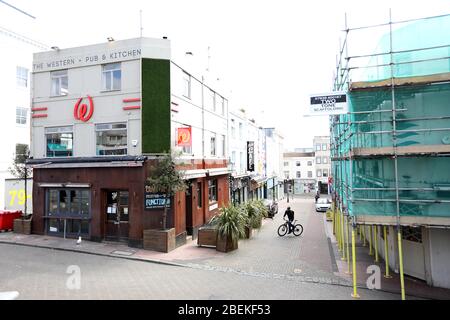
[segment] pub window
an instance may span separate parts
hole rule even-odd
[[[203,183],[199,182],[197,184],[197,205],[200,209],[202,206],[202,184]]]
[[[66,70],[58,70],[60,71],[55,71],[51,72],[51,96],[64,96],[68,94],[68,71]]]
[[[63,234],[64,232],[69,235],[89,235],[90,201],[90,191],[87,189],[47,189],[47,205],[46,209],[47,223],[47,231],[50,233]]]
[[[67,126],[65,127],[57,127],[45,128],[45,132],[47,148],[46,155],[48,157],[62,157],[73,156],[73,131],[72,126]]]
[[[23,67],[17,66],[16,69],[16,81],[18,86],[27,88],[26,87],[28,86],[28,69]]]
[[[218,198],[217,191],[217,179],[213,179],[215,180],[209,180],[208,182],[209,198],[209,203],[216,202]]]
[[[108,124],[95,124],[96,138],[96,154],[101,156],[108,155],[127,155],[127,127],[126,123],[110,123]]]
[[[183,73],[183,96],[187,98],[191,99],[191,77],[188,73],[184,72]]]
[[[28,113],[28,109],[26,108],[20,107],[16,107],[16,124],[20,124],[24,125],[27,124]]]
[[[106,91],[121,90],[121,64],[119,63],[114,63],[110,64],[107,64],[102,66],[102,90]]]

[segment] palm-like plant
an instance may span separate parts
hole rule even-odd
[[[258,228],[260,225],[261,217],[262,219],[261,213],[257,206],[255,201],[251,201],[244,204],[245,211],[248,221],[249,226],[253,228]]]
[[[217,224],[219,234],[224,237],[230,237],[233,241],[237,241],[241,237],[245,236],[245,231],[246,219],[241,209],[231,204],[226,207],[220,208],[220,214],[212,218],[211,224]]]
[[[267,218],[268,216],[268,209],[262,200],[255,200],[254,202],[254,206],[256,207],[259,212],[260,217],[263,218]]]

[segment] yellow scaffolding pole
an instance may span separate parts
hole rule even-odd
[[[374,247],[375,255],[375,262],[377,263],[379,262],[378,251],[378,229],[376,224],[374,227],[375,228],[374,237],[375,249]]]
[[[345,239],[344,222],[344,217],[342,211],[341,213],[341,229],[342,253],[343,254],[341,260],[345,261],[346,259],[345,243]]]
[[[366,247],[366,225],[362,225],[363,241],[363,246]]]
[[[350,265],[349,245],[349,230],[348,223],[349,225],[348,216],[346,216],[345,221],[345,229],[346,245],[346,249],[347,261],[348,269],[346,273],[349,274],[351,274]]]
[[[397,238],[398,236],[398,240],[399,258],[400,276],[401,290],[401,294],[402,300],[405,300],[405,296],[404,279],[403,266],[402,247],[402,239],[400,227],[398,227]]]
[[[352,229],[352,263],[353,283],[353,292],[351,296],[356,299],[360,298],[359,294],[357,292],[357,286],[356,267],[356,255],[355,236],[355,231],[353,226]]]
[[[387,278],[392,278],[392,277],[389,273],[389,250],[387,234],[387,227],[385,226],[383,226],[383,230],[385,247],[385,273],[384,277]]]
[[[369,255],[373,256],[371,255],[373,255],[372,244],[372,225],[370,225],[369,228]]]
[[[339,251],[343,250],[342,249],[341,236],[340,219],[341,221],[340,211],[338,211],[337,220],[337,227],[336,225],[337,230],[337,234],[339,247]]]

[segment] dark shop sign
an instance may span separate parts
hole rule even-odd
[[[248,141],[247,144],[247,171],[253,171],[255,170],[254,165],[254,142],[252,141]]]
[[[165,194],[159,193],[149,193],[145,192],[144,195],[144,206],[145,210],[159,209],[163,209],[165,205],[167,207],[165,208],[170,208],[171,203],[170,198],[165,199]]]

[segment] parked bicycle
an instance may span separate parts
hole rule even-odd
[[[296,236],[300,236],[303,232],[303,226],[300,224],[296,224],[297,220],[294,220],[292,224],[292,233]],[[286,222],[279,226],[278,231],[278,235],[282,237],[283,236],[287,234],[289,229],[289,221],[285,219],[284,218],[285,221]]]

